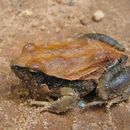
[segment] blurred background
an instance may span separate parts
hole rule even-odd
[[[80,112],[78,108],[75,108],[71,111],[64,115],[60,115],[52,114],[47,112],[43,113],[39,113],[37,108],[33,107],[29,107],[25,102],[21,102],[20,98],[11,98],[11,85],[18,82],[17,78],[14,76],[10,70],[10,61],[20,53],[22,47],[28,42],[34,42],[38,44],[40,43],[66,40],[70,40],[82,34],[93,32],[97,32],[106,34],[121,42],[126,48],[126,53],[130,56],[130,0],[1,0],[0,3],[0,130],[114,130],[130,130],[130,102],[126,103],[122,103],[113,107],[109,113],[105,112],[104,108],[99,108],[97,107],[86,110],[84,113]],[[130,60],[127,62],[130,63]]]

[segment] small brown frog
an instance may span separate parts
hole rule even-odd
[[[106,35],[97,33],[90,33],[82,36],[69,42],[58,42],[47,44],[41,45],[37,45],[29,43],[23,47],[21,55],[17,58],[11,62],[11,69],[16,75],[22,81],[24,85],[23,86],[27,87],[30,95],[33,100],[29,101],[31,105],[43,106],[43,110],[58,113],[66,112],[74,103],[78,102],[79,106],[85,108],[95,105],[107,104],[108,109],[113,103],[118,103],[125,100],[129,98],[130,92],[130,66],[126,66],[126,61],[128,57],[124,52],[125,48],[118,42],[110,37]],[[87,103],[86,104],[80,101],[81,98],[87,95],[93,91],[97,94],[97,100]],[[38,100],[40,96],[44,98],[42,100]]]

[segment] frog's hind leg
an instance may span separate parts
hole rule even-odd
[[[128,99],[130,94],[130,66],[128,66],[125,68],[121,68],[121,65],[119,64],[118,63],[116,67],[113,67],[111,68],[103,74],[98,83],[97,90],[96,88],[98,99],[99,97],[99,100],[91,102],[87,104],[84,104],[84,109],[89,107],[97,105],[101,105],[105,104],[108,110],[113,104],[115,104]]]
[[[109,70],[109,72],[106,72],[103,76],[101,80],[100,78],[100,82],[97,88],[97,92],[99,97],[104,100],[107,105],[107,108],[110,108],[113,104],[118,103],[122,101],[127,100],[130,94],[130,66],[125,67],[127,68],[123,68],[123,69],[116,72],[116,67],[114,71],[114,68]]]
[[[82,36],[78,37],[78,39],[87,39],[98,40],[103,42],[112,46],[118,50],[123,51],[125,50],[124,46],[117,41],[110,37],[104,34],[96,33],[88,33],[90,34],[85,34]]]
[[[62,97],[55,101],[50,102],[38,101],[32,101],[34,100],[30,101],[31,106],[32,105],[38,106],[42,106],[41,111],[40,109],[41,113],[43,111],[47,111],[55,113],[61,113],[65,112],[71,108],[73,104],[74,105],[75,104],[78,98],[78,94],[76,93],[75,92],[73,89],[66,87],[64,87],[60,89],[60,93]]]

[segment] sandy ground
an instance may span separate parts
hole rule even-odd
[[[39,113],[37,108],[33,107],[29,107],[26,102],[22,102],[19,98],[11,96],[11,86],[17,83],[18,80],[10,70],[10,61],[19,54],[22,47],[25,43],[30,42],[41,43],[48,42],[59,41],[67,39],[71,39],[79,34],[83,34],[91,32],[97,32],[104,33],[113,37],[123,43],[126,48],[126,53],[130,55],[129,48],[130,50],[130,0],[99,0],[101,1],[93,0],[1,0],[0,3],[0,130],[66,130],[130,130],[130,102],[126,103],[122,103],[113,107],[109,113],[105,113],[104,108],[97,107],[89,109],[82,113],[78,108],[74,107],[72,111],[69,112],[64,115],[60,115],[52,114],[47,112],[43,113]],[[101,10],[106,14],[103,20],[97,23],[92,20],[92,14],[97,10]]]

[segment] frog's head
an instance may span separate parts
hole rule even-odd
[[[26,67],[24,67],[13,64],[12,66],[11,64],[11,69],[15,74],[25,85],[26,86],[30,87],[35,86],[36,87],[41,85],[39,84],[44,84],[45,82],[45,75],[40,71],[39,70]]]
[[[11,69],[20,80],[24,80],[25,81],[30,80],[30,78],[31,78],[35,75],[37,75],[38,71],[37,69],[31,68],[32,67],[28,66],[28,64],[32,59],[33,55],[32,57],[33,50],[34,52],[36,48],[36,45],[31,43],[27,43],[23,48],[21,54],[16,58],[11,61]],[[35,66],[36,68],[36,63]]]
[[[29,75],[28,71],[29,73],[29,69],[25,67],[20,66],[13,64],[12,66],[11,64],[11,69],[20,80],[24,80],[26,76],[27,77]]]

